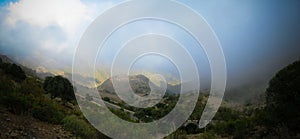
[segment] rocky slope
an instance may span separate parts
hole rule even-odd
[[[0,111],[0,138],[4,139],[5,138],[24,139],[22,138],[39,139],[64,139],[75,138],[71,133],[63,129],[62,125],[57,125],[51,124],[44,122],[42,122],[29,116],[16,115],[9,112],[3,108],[1,108]]]

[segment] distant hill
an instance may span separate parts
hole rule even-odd
[[[129,76],[129,83],[131,88],[134,92],[136,94],[142,96],[149,95],[151,89],[154,89],[153,91],[157,91],[155,89],[161,89],[160,87],[150,81],[146,76],[142,75],[131,75],[133,76]],[[101,96],[105,96],[111,98],[116,101],[120,101],[116,95],[116,93],[114,87],[112,83],[112,78],[121,82],[121,84],[126,82],[126,78],[128,78],[124,75],[120,75],[122,76],[116,76],[108,79],[103,82],[97,89],[98,89]],[[173,86],[168,84],[167,87],[166,94],[175,94],[180,91],[176,90],[176,89],[180,89],[180,85]],[[150,86],[151,84],[151,88]]]
[[[10,64],[14,63],[22,68],[27,75],[32,76],[36,76],[41,79],[45,79],[48,76],[54,76],[54,74],[49,72],[43,72],[29,68],[13,60],[7,56],[5,55],[0,55],[0,57],[4,63],[12,63]]]
[[[73,78],[76,78],[78,84],[88,87],[90,87],[94,88],[96,84],[97,85],[101,83],[100,82],[98,79],[90,77],[86,77],[82,75],[78,74],[64,73],[64,75],[61,75],[67,78],[71,81],[73,76]]]
[[[152,82],[144,75],[138,74],[140,75],[135,75],[129,76],[129,82],[131,87],[136,94],[145,95],[146,95],[151,92],[149,84],[151,84],[152,87],[153,85],[153,89],[160,88],[159,86]],[[112,82],[112,78],[113,78],[121,82],[121,83],[126,81],[126,76],[124,75],[122,76],[116,76],[108,79],[103,82],[98,88],[99,91],[102,92],[106,93],[115,94],[115,91]],[[174,84],[167,84],[167,88],[166,93],[169,94],[179,94],[181,90],[181,86],[184,85],[188,88],[184,90],[183,89],[183,93],[186,93],[194,90],[190,89],[191,88],[193,88],[193,82],[189,81],[191,82],[185,82],[181,84],[180,83],[178,84],[172,85]]]
[[[142,75],[136,75],[134,76],[129,76],[129,82],[131,87],[136,94],[145,95],[149,94],[151,90],[150,91],[149,80],[146,76]],[[113,78],[121,82],[121,83],[124,82],[125,84],[127,76],[126,78],[125,74],[124,76],[116,76],[108,79],[103,82],[98,88],[99,91],[102,91],[108,93],[114,94],[116,93],[114,87],[112,83]]]
[[[232,88],[227,88],[224,96],[224,100],[234,103],[238,103],[247,105],[250,104],[259,104],[264,103],[264,96],[263,96],[266,86],[265,84],[261,83],[255,83],[257,84],[241,86]],[[95,73],[98,74],[96,78],[89,77],[79,74],[73,74],[76,78],[81,81],[76,83],[88,87],[93,88],[98,85],[98,90],[111,94],[115,94],[112,83],[110,78],[105,80],[109,73],[104,72],[104,70],[100,72],[106,74],[102,75],[101,73],[101,79],[99,81],[100,73]],[[8,63],[14,63],[21,67],[27,75],[31,76],[35,76],[41,79],[45,79],[47,76],[51,76],[60,75],[69,79],[72,80],[72,73],[64,72],[60,70],[55,72],[51,70],[41,67],[34,69],[29,68],[18,63],[8,56],[4,55],[0,55],[3,62]],[[147,95],[150,91],[149,82],[149,78],[147,78],[153,74],[148,73],[137,75],[130,76],[130,84],[134,91],[135,92],[140,95]],[[180,94],[181,85],[185,84],[187,86],[191,85],[191,82],[185,82],[183,83],[178,83],[174,84],[174,83],[167,84],[167,93],[172,94]],[[121,76],[113,78],[118,78],[123,81],[125,78]],[[150,83],[156,87],[157,83]],[[201,90],[205,85],[201,85]],[[192,91],[190,90],[185,90],[184,92]]]
[[[0,55],[0,59],[1,58],[3,63],[14,63],[14,61],[5,55]]]

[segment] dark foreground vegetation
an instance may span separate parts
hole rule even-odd
[[[198,129],[196,125],[190,124],[181,128],[173,134],[180,138],[234,138],[238,139],[249,138],[280,138],[289,139],[300,138],[300,61],[296,61],[279,71],[271,80],[267,89],[266,88],[265,97],[266,101],[264,105],[249,106],[245,106],[241,108],[227,108],[221,106],[213,120],[205,129]],[[202,101],[199,100],[195,110],[190,119],[200,119],[199,114],[205,103],[198,103]],[[194,134],[201,133],[197,136],[191,136],[187,134]]]
[[[15,64],[3,63],[0,60],[0,96],[0,108],[11,113],[16,115],[20,115],[26,117],[32,117],[46,123],[54,125],[62,125],[62,127],[73,134],[65,138],[79,137],[84,138],[107,138],[91,126],[84,117],[78,107],[76,103],[72,85],[68,80],[60,76],[46,78],[45,82],[38,78],[33,76],[27,76],[21,68]],[[11,134],[7,134],[0,137],[1,138],[12,138]],[[21,135],[16,138],[22,138],[25,137]],[[25,132],[32,129],[24,129]],[[25,133],[25,135],[29,135],[29,133]],[[53,138],[51,135],[49,138]]]
[[[199,138],[234,138],[238,139],[249,138],[300,138],[300,60],[288,66],[277,73],[270,82],[265,94],[266,98],[265,104],[261,105],[254,105],[239,107],[237,108],[221,106],[213,120],[205,129],[199,129],[197,125],[197,120],[199,120],[208,96],[207,94],[200,95],[196,108],[190,117],[189,121],[175,132],[166,138],[170,139]],[[50,125],[60,125],[72,134],[65,138],[84,138],[88,139],[99,138],[103,139],[108,138],[96,130],[84,117],[76,103],[74,93],[74,89],[69,81],[63,77],[59,76],[51,77],[47,77],[44,81],[32,75],[27,75],[18,65],[10,63],[5,63],[0,60],[0,109],[19,116],[32,117]],[[113,113],[117,114],[122,118],[134,122],[148,122],[162,117],[170,111],[176,103],[178,96],[172,95],[167,95],[164,99],[164,103],[158,104],[155,108],[143,109],[137,109],[121,104],[117,103],[122,109],[111,109]],[[124,109],[135,111],[134,118],[124,111]],[[10,138],[10,134],[4,136],[0,136],[2,138]],[[103,100],[110,102],[108,97]],[[27,137],[29,136],[18,136],[17,138]],[[91,96],[87,100],[92,101]]]

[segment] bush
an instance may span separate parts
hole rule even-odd
[[[133,121],[131,118],[130,114],[124,111],[117,109],[110,109],[110,111],[119,117],[125,120],[129,121]]]
[[[215,132],[220,135],[227,136],[233,136],[233,138],[246,138],[247,132],[249,129],[249,125],[247,121],[249,121],[246,119],[239,119],[235,120],[230,120],[226,122],[225,121],[221,122],[217,122],[213,127],[214,132]]]
[[[187,134],[195,134],[200,133],[201,129],[199,128],[197,124],[191,123],[189,123],[185,128],[185,132],[186,130]]]
[[[61,123],[61,122],[64,117],[64,113],[58,109],[55,105],[48,102],[47,102],[43,104],[35,107],[32,109],[32,113],[33,117],[34,117],[42,121],[43,121],[56,124]]]
[[[44,90],[48,93],[50,93],[52,98],[59,97],[63,98],[62,99],[62,100],[69,101],[77,99],[75,98],[74,89],[72,85],[69,81],[69,80],[61,76],[56,76],[54,77],[46,77],[45,81],[44,82],[44,87],[43,85]]]
[[[234,124],[234,129],[235,129],[233,134],[233,138],[236,139],[242,139],[246,138],[247,133],[248,125],[247,121],[240,119],[238,120],[236,120]]]
[[[204,132],[206,133],[201,134],[200,138],[205,139],[215,139],[218,137],[212,132]]]
[[[14,93],[11,94],[3,97],[1,101],[2,105],[3,105],[11,112],[15,114],[23,114],[29,110],[31,107],[32,109],[32,102],[29,98],[29,95],[28,97],[18,96]]]
[[[233,110],[229,108],[220,107],[214,118],[214,120],[217,120],[226,121],[238,119],[241,114],[236,111]]]
[[[63,124],[66,129],[70,131],[75,135],[84,138],[97,138],[98,135],[97,130],[96,130],[89,124],[84,120],[77,117],[73,115],[69,116],[67,116],[67,117],[63,119]]]
[[[164,138],[166,139],[188,139],[188,138],[185,131],[183,130],[178,130],[180,129],[177,130],[168,136]]]
[[[110,98],[106,97],[104,97],[103,100],[107,102],[110,102]]]
[[[3,73],[1,69],[0,70],[0,93],[2,93],[1,95],[3,98],[3,94],[4,95],[12,93],[15,89],[14,90],[14,85],[13,81],[12,81],[4,74]]]
[[[19,82],[23,81],[26,77],[26,75],[24,71],[23,71],[21,67],[15,64],[6,63],[2,63],[1,66],[1,67],[5,72],[7,74],[11,75],[15,81]]]
[[[297,61],[283,69],[278,72],[272,79],[269,83],[269,87],[267,89],[266,94],[266,98],[267,102],[266,105],[266,109],[271,121],[269,127],[274,127],[278,126],[278,127],[283,125],[287,127],[291,131],[295,133],[299,133],[300,129],[300,73],[300,61]]]
[[[26,78],[21,84],[20,92],[23,94],[34,94],[36,96],[40,96],[44,94],[45,93],[43,89],[41,87],[36,80],[36,78]]]

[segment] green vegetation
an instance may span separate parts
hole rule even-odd
[[[65,117],[62,122],[63,122],[63,126],[70,131],[77,137],[81,137],[86,139],[103,138],[107,138],[101,134],[94,128],[88,123],[84,120],[80,118],[79,117],[74,115],[70,115],[70,116]]]
[[[300,61],[297,61],[288,66],[277,73],[275,77],[269,82],[269,86],[266,92],[266,111],[269,116],[268,123],[268,127],[272,128],[277,127],[275,128],[286,127],[290,133],[290,134],[294,134],[299,133],[300,129],[300,72]]]
[[[15,64],[7,63],[3,63],[1,60],[0,65],[0,67],[3,71],[5,74],[10,75],[11,78],[15,81],[19,82],[23,81],[26,77],[25,73],[21,68],[21,67]]]
[[[49,102],[51,101],[46,102],[48,101],[40,103],[37,107],[36,105],[31,111],[31,112],[33,116],[34,117],[43,121],[44,121],[57,124],[61,123],[61,119],[62,120],[64,116],[65,118],[65,112],[64,114],[62,108],[58,108],[60,107],[54,103]]]
[[[68,130],[72,133],[79,138],[104,138],[102,139],[109,138],[99,132],[91,125],[86,120],[80,111],[78,107],[71,108],[66,106],[67,102],[74,99],[73,87],[67,79],[60,77],[48,77],[48,83],[42,83],[44,82],[36,77],[28,76],[27,78],[24,72],[19,66],[14,64],[4,63],[3,64],[1,59],[0,64],[0,107],[5,109],[10,112],[17,115],[22,115],[31,116],[42,121],[53,124],[61,124]],[[54,93],[55,90],[65,94],[58,94],[55,92],[56,97],[61,97],[65,102],[54,100],[47,96],[47,92],[43,88],[43,86],[46,86],[49,92]],[[14,69],[9,72],[7,70],[9,69]],[[54,84],[57,86],[55,88]],[[72,96],[71,91],[73,94]]]
[[[249,138],[299,138],[300,134],[300,84],[300,61],[297,61],[278,72],[269,83],[269,86],[266,91],[266,105],[256,106],[245,106],[238,109],[222,107],[221,106],[211,123],[204,129],[199,130],[195,124],[191,123],[179,129],[167,138],[177,139],[185,137],[179,136],[186,134],[190,137],[194,136],[197,138],[234,138],[238,139]],[[199,119],[205,103],[203,99],[208,97],[206,96],[200,96],[196,108],[190,117],[190,120],[195,120]]]
[[[103,100],[109,102],[110,102],[110,98],[106,97],[104,97]]]
[[[124,104],[119,104],[122,108],[130,110],[135,112],[134,115],[137,118],[142,122],[151,122],[155,120],[157,120],[163,117],[167,114],[174,108],[179,97],[179,95],[173,95],[167,94],[162,98],[164,99],[153,107],[145,108],[146,109],[141,108],[137,108],[129,106],[125,106]]]
[[[292,64],[280,71],[276,75],[270,82],[266,92],[266,98],[267,100],[266,105],[261,105],[257,106],[253,105],[249,105],[237,108],[221,106],[210,124],[204,129],[199,129],[198,126],[197,120],[199,120],[206,103],[209,94],[201,94],[199,97],[198,102],[189,120],[194,122],[184,125],[175,132],[166,138],[169,139],[177,139],[194,137],[199,138],[231,138],[235,139],[254,138],[294,138],[299,137],[300,126],[300,108],[299,110],[300,102],[300,61],[299,61]],[[140,109],[124,105],[125,104],[119,104],[122,108],[135,111],[134,115],[138,120],[140,122],[149,122],[162,117],[168,113],[173,108],[177,101],[178,96],[174,95],[168,95],[164,97],[163,101],[153,107],[144,109]]]
[[[198,99],[196,106],[188,122],[166,138],[167,139],[203,138],[207,139],[214,138],[231,138],[235,139],[254,138],[295,138],[300,137],[300,62],[299,60],[278,72],[269,83],[266,93],[266,105],[254,106],[250,105],[237,108],[227,107],[221,106],[211,123],[203,129],[198,129],[198,122],[205,106],[209,94],[201,94]],[[43,81],[33,76],[27,76],[20,66],[14,64],[4,63],[0,59],[0,106],[17,115],[24,115],[31,116],[42,121],[54,124],[60,124],[76,136],[80,138],[109,138],[96,130],[85,118],[74,101],[75,97],[72,84],[62,76],[48,77]],[[153,107],[144,109],[132,107],[125,104],[116,102],[107,97],[102,98],[106,102],[119,105],[121,109],[109,109],[121,118],[133,122],[150,122],[164,116],[172,110],[178,100],[178,95],[166,93],[162,101]],[[93,101],[93,97],[86,94],[85,99],[89,101]],[[142,129],[136,133],[141,134],[152,131],[144,131]],[[93,107],[89,107],[92,114],[99,111],[93,111]],[[117,125],[105,125],[114,128],[119,127]],[[97,117],[94,117],[93,121],[97,121]],[[131,114],[127,110],[135,112]],[[106,123],[96,123],[101,125]]]
[[[75,100],[75,96],[73,87],[71,83],[65,78],[61,76],[56,76],[54,77],[46,77],[44,84],[44,90],[48,93],[50,93],[52,98],[59,97],[66,101]]]
[[[128,121],[135,122],[132,118],[131,118],[129,113],[124,111],[125,110],[120,109],[122,110],[116,109],[110,109],[110,111],[119,117],[123,119]]]

